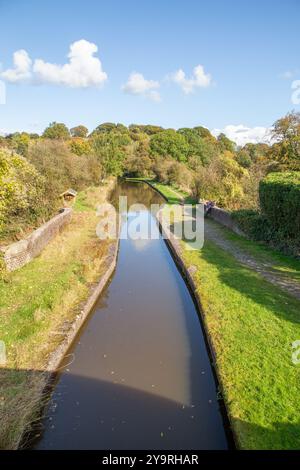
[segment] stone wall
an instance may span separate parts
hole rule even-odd
[[[3,257],[6,267],[8,271],[13,271],[23,266],[40,254],[47,245],[59,232],[63,226],[70,222],[72,214],[72,208],[67,208],[55,216],[32,233],[26,238],[1,249],[4,254]]]
[[[246,236],[245,235],[239,227],[237,223],[233,219],[230,213],[225,210],[218,207],[212,207],[208,215],[212,219],[228,228],[239,235],[244,236]]]

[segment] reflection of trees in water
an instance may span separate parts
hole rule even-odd
[[[128,208],[133,204],[139,203],[144,205],[148,208],[150,208],[151,204],[163,204],[164,202],[163,198],[156,192],[152,189],[145,183],[135,183],[133,182],[119,181],[112,193],[110,198],[110,202],[116,207],[118,207],[119,199],[120,196],[127,196],[127,204]]]

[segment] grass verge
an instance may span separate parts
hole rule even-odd
[[[239,249],[243,250],[253,256],[262,263],[265,263],[271,266],[274,271],[285,275],[296,281],[300,282],[300,264],[299,260],[291,256],[282,253],[263,244],[249,240],[244,237],[240,236],[225,228],[226,227],[219,226],[219,230],[221,231],[223,237],[228,240]]]
[[[166,199],[169,204],[179,204],[183,202],[186,204],[195,204],[196,200],[189,194],[177,188],[161,183],[156,182],[154,179],[148,178],[126,178],[126,180],[136,182],[145,182],[149,184],[154,188],[158,190]]]
[[[300,302],[264,279],[257,273],[240,263],[234,256],[207,239],[202,250],[186,250],[186,243],[182,241],[182,258],[187,268],[193,266],[193,278],[201,301],[206,328],[215,352],[217,370],[227,410],[238,447],[244,449],[300,449],[300,403],[299,399],[300,365],[292,362],[293,342],[300,339]],[[288,273],[296,280],[299,272],[299,263],[294,259],[242,238],[221,227],[223,235],[238,247],[247,251],[261,261],[270,263],[275,268]]]
[[[79,194],[71,222],[47,247],[40,256],[21,269],[7,275],[0,282],[0,339],[6,344],[7,360],[0,370],[0,448],[13,449],[17,447],[25,428],[33,422],[40,407],[43,389],[48,375],[44,373],[50,355],[61,342],[81,308],[82,303],[88,297],[91,287],[106,270],[106,256],[111,242],[97,239],[95,228],[99,220],[93,207],[97,204],[105,201],[112,184],[111,182],[104,187],[91,188]]]
[[[300,366],[292,363],[292,343],[300,337],[300,303],[263,279],[256,273],[240,264],[234,257],[207,240],[202,250],[192,251],[183,250],[183,259],[187,266],[194,265],[197,269],[194,278],[202,304],[208,331],[216,353],[217,367],[223,388],[225,401],[235,436],[240,447],[246,449],[299,449],[300,437],[300,405],[299,398]]]

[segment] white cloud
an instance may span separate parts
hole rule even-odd
[[[289,79],[293,78],[294,74],[292,71],[286,71],[280,75],[282,79],[283,78],[285,79]]]
[[[93,55],[98,51],[98,47],[94,44],[83,39],[71,44],[69,54],[68,53],[69,62],[63,65],[59,65],[45,62],[41,59],[37,59],[34,64],[33,69],[36,79],[43,83],[51,83],[59,85],[63,85],[76,88],[83,87],[83,88],[102,85],[107,80],[107,74],[103,71],[101,61]]]
[[[300,103],[300,80],[295,80],[292,82],[291,89],[294,90],[291,97],[291,100],[294,105],[299,105]]]
[[[46,62],[42,59],[35,59],[31,72],[32,61],[25,50],[18,51],[14,53],[14,69],[10,69],[2,73],[1,76],[8,81],[14,83],[24,81],[31,78],[31,83],[39,84],[48,83],[58,85],[62,85],[74,88],[85,88],[93,86],[101,86],[107,79],[107,75],[102,69],[101,61],[94,54],[98,51],[98,47],[93,43],[82,39],[71,44],[70,49],[68,54],[69,62],[62,65]]]
[[[31,78],[31,71],[32,61],[29,56],[26,50],[22,49],[17,51],[13,53],[13,60],[14,68],[8,69],[0,74],[0,76],[9,82],[14,83],[22,82],[27,81]]]
[[[272,139],[271,132],[271,128],[268,128],[259,126],[251,128],[241,124],[239,125],[228,125],[221,129],[213,129],[211,132],[214,136],[218,136],[221,132],[225,134],[228,138],[235,142],[239,146],[243,146],[247,143],[270,143]]]
[[[185,94],[189,94],[193,92],[195,88],[199,88],[208,87],[211,83],[211,75],[206,73],[205,73],[203,65],[197,65],[193,70],[193,74],[191,78],[187,78],[185,72],[181,69],[180,69],[170,76],[171,80],[177,84],[181,87]]]
[[[157,102],[161,100],[160,94],[157,90],[160,86],[159,81],[150,80],[146,80],[142,74],[136,72],[132,72],[129,77],[127,83],[122,86],[122,90],[126,93],[133,95],[140,95],[145,96]]]
[[[288,80],[293,78],[297,76],[299,73],[299,69],[296,69],[292,70],[288,70],[284,72],[281,74],[280,75],[281,78],[286,79]]]

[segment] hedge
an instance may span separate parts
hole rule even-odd
[[[257,211],[246,209],[239,209],[241,210],[232,211],[231,214],[232,218],[238,223],[240,229],[251,239],[257,241],[262,241],[269,242],[273,240],[275,236],[274,231],[269,221]]]
[[[260,205],[262,213],[276,230],[283,236],[297,240],[300,240],[300,172],[289,172],[281,173],[271,173],[259,183],[259,193]]]

